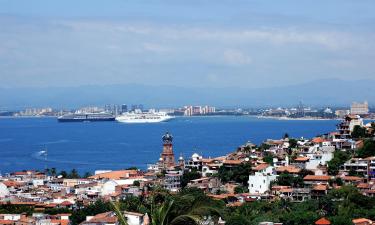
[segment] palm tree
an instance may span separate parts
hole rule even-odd
[[[128,225],[127,220],[125,216],[121,211],[120,209],[119,202],[111,202],[111,205],[117,217],[120,224],[121,225]]]
[[[219,215],[221,214],[218,207],[213,206],[202,198],[197,198],[192,195],[184,195],[179,199],[180,201],[171,200],[167,200],[162,203],[157,204],[152,199],[150,212],[151,220],[151,225],[199,225],[203,218],[203,215],[210,213],[211,214]],[[118,203],[112,203],[113,209],[117,216],[121,225],[127,225],[127,219],[121,211]]]
[[[199,224],[200,218],[198,215],[194,215],[193,213],[189,212],[185,214],[180,214],[173,218],[172,216],[174,209],[176,206],[174,199],[169,201],[162,204],[158,207],[157,206],[153,206],[151,210],[151,225],[167,225],[188,224],[193,224],[191,225]]]

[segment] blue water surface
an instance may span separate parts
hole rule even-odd
[[[335,120],[286,120],[266,119],[244,116],[237,117],[233,116],[224,116],[220,117],[180,117],[168,122],[153,124],[124,124],[116,122],[60,123],[54,118],[0,118],[0,173],[29,169],[55,168],[69,171],[74,168],[82,173],[87,171],[92,172],[99,169],[120,169],[134,166],[145,169],[147,164],[157,162],[162,148],[161,136],[167,131],[171,132],[174,137],[174,150],[177,157],[181,155],[188,158],[193,152],[213,157],[223,155],[234,150],[240,145],[248,141],[258,144],[268,138],[281,138],[285,132],[294,137],[310,137],[335,130],[335,125],[339,122]],[[39,154],[44,148],[48,148],[48,157]]]

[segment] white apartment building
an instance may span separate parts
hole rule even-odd
[[[265,167],[260,169],[253,175],[251,175],[250,174],[248,183],[249,185],[249,193],[252,194],[264,194],[264,193],[269,191],[270,189],[270,183],[275,180],[277,179],[276,173],[273,166],[268,166],[270,165],[266,164],[262,167]]]
[[[369,113],[368,102],[366,101],[363,103],[361,103],[353,102],[351,106],[351,114],[358,115],[365,115]]]

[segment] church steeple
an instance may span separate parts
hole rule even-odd
[[[163,145],[163,150],[161,154],[161,161],[164,168],[174,167],[175,165],[175,160],[174,156],[173,147],[172,140],[173,142],[173,137],[169,132],[165,132],[167,133],[162,137]]]

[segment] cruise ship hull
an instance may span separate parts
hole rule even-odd
[[[115,120],[114,116],[113,118],[86,118],[88,119],[84,118],[70,118],[72,119],[64,118],[58,118],[58,122],[94,122],[111,121],[115,121]]]
[[[116,119],[117,121],[123,123],[155,123],[164,122],[172,119],[174,118],[168,115],[150,115],[152,116],[145,114],[147,115],[137,114],[125,114],[127,115],[123,115],[116,117]]]
[[[170,120],[171,118],[155,119],[127,119],[121,118],[117,118],[115,119],[119,122],[126,123],[155,123],[164,122]]]
[[[111,121],[115,121],[115,117],[114,116],[110,114],[98,113],[92,113],[90,114],[69,114],[62,116],[58,117],[58,121],[61,122],[94,122]]]

